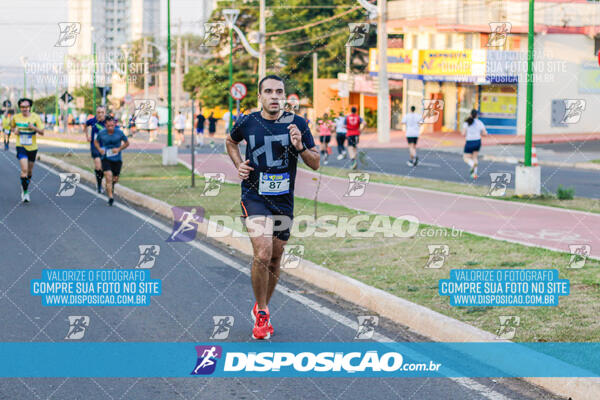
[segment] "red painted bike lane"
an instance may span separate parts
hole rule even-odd
[[[481,198],[435,191],[376,183],[368,183],[363,190],[350,190],[352,186],[347,175],[340,177],[333,177],[322,175],[318,197],[319,201],[377,214],[399,217],[408,215],[415,216],[421,223],[460,230],[501,240],[505,240],[567,252],[571,252],[570,246],[589,245],[591,257],[600,258],[600,215],[596,214],[486,198]],[[205,155],[199,154],[196,161],[196,172],[201,173],[224,173],[226,181],[240,183],[236,170],[227,155],[219,154]],[[308,171],[298,168],[295,190],[296,196],[313,199],[317,188],[318,173]],[[181,155],[180,159],[189,165],[191,161],[189,155]]]

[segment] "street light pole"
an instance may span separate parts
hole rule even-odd
[[[93,71],[93,111],[95,114],[96,110],[96,65],[97,61],[96,50],[96,44],[94,41],[93,46],[93,64],[94,62]]]
[[[266,74],[266,29],[265,0],[260,0],[260,10],[259,33],[259,75],[258,80],[260,81]]]
[[[387,11],[387,0],[378,0],[378,26],[377,39],[378,43],[377,50],[379,65],[378,75],[377,132],[378,141],[381,143],[388,143],[390,140],[390,115],[389,92],[389,85],[387,69],[387,31],[386,27]]]
[[[229,33],[230,50],[229,57],[229,88],[231,88],[233,84],[233,68],[232,63],[233,41],[233,29],[230,28]],[[233,106],[233,99],[230,93],[229,98],[229,115],[227,132],[231,132],[233,116],[232,112]]]
[[[528,64],[527,71],[526,131],[525,134],[524,165],[517,165],[515,176],[515,195],[519,196],[523,195],[528,196],[539,196],[541,193],[541,171],[540,166],[531,166],[533,112],[532,114],[533,96],[533,75],[534,41],[534,0],[529,0],[528,54],[527,59]]]
[[[534,0],[529,0],[529,16],[528,39],[528,53],[527,60],[528,64],[527,71],[527,81],[526,120],[525,149],[524,165],[529,167],[531,166],[532,144],[532,113],[533,91],[533,68],[534,46]]]
[[[167,0],[167,63],[168,85],[168,107],[167,144],[168,148],[172,146],[172,100],[171,77],[171,47],[170,24],[170,0]]]
[[[233,44],[233,27],[236,21],[239,14],[239,9],[224,9],[223,14],[229,26],[229,40],[230,44],[229,65],[229,88],[231,88],[233,84],[233,66],[232,62]],[[233,112],[233,99],[230,93],[229,98],[229,120],[227,130],[231,132],[233,117],[232,110]]]
[[[167,62],[168,102],[168,111],[167,134],[167,146],[162,149],[162,165],[178,165],[178,150],[177,146],[173,146],[172,133],[172,119],[173,115],[172,104],[172,94],[171,63],[171,23],[170,4],[170,0],[167,0]]]

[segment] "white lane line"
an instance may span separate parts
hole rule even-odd
[[[321,304],[295,292],[283,284],[279,283],[276,288],[277,291],[343,325],[355,331],[358,329],[358,322],[351,319]],[[470,378],[464,377],[459,378],[447,378],[489,400],[510,400],[510,399],[488,387]],[[220,253],[200,242],[196,241],[186,243],[192,246],[240,272],[250,277],[250,270],[241,264],[235,259]],[[128,206],[118,203],[114,203],[114,206],[133,215],[163,231],[169,235],[172,229],[163,223],[147,216]],[[390,337],[374,332],[373,339],[379,342],[394,342]],[[81,183],[78,187],[99,198],[105,199],[106,196],[99,194],[94,190]],[[40,162],[40,165],[54,174],[58,175],[58,171]]]

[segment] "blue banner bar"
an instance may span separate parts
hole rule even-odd
[[[376,343],[372,342],[328,343],[251,342],[243,343],[214,342],[205,343],[0,343],[0,358],[11,361],[0,364],[0,377],[215,377],[600,377],[600,343]]]

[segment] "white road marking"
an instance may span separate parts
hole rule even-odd
[[[293,291],[283,284],[279,283],[276,288],[277,291],[339,323],[355,331],[358,329],[358,322],[347,317],[321,304]],[[459,378],[447,378],[489,400],[510,400],[509,398],[478,382],[470,378],[464,377]],[[240,272],[250,277],[250,270],[233,258],[220,253],[212,249],[206,245],[197,241],[187,242],[187,244],[192,246]],[[165,232],[170,235],[172,229],[163,223],[149,217],[128,206],[115,202],[113,206],[131,214]],[[94,190],[81,183],[78,187],[91,194],[99,198],[106,199],[106,196],[99,194]],[[373,339],[379,342],[394,342],[390,337],[374,332]],[[55,169],[42,163],[38,163],[44,168],[57,175],[60,174]]]

